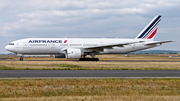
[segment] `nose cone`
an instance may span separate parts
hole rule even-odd
[[[8,48],[9,50],[8,45],[4,48],[9,51]]]
[[[7,51],[14,52],[14,50],[12,46],[7,45],[5,48]]]

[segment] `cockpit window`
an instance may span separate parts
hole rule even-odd
[[[14,43],[9,43],[9,45],[14,45]]]

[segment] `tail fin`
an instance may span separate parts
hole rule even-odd
[[[156,16],[155,16],[153,20],[143,29],[135,39],[146,39],[153,40],[157,31],[158,27],[159,24],[162,16],[160,15]]]

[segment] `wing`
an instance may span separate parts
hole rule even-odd
[[[163,41],[159,42],[154,42],[148,43],[145,45],[155,45],[164,43],[175,42],[173,41]]]
[[[124,47],[124,45],[129,45],[130,44],[137,43],[140,41],[135,41],[133,42],[119,43],[120,44],[115,43],[117,44],[109,44],[96,46],[84,47],[81,49],[90,50],[94,50],[107,49],[112,49],[112,47],[117,47],[115,46],[120,47]]]

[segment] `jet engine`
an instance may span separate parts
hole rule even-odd
[[[77,59],[81,58],[82,54],[81,50],[79,49],[67,49],[66,51],[66,55],[65,55],[67,59]]]
[[[54,54],[54,56],[53,54],[54,58],[65,58],[65,55],[63,54]]]

